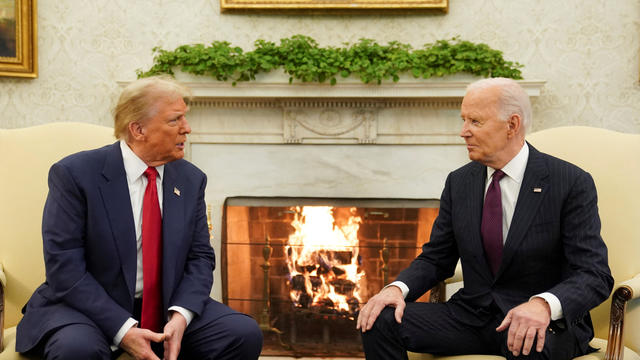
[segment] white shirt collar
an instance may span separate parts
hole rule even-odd
[[[130,148],[122,138],[120,141],[120,146],[122,154],[124,166],[128,182],[130,184],[134,182],[143,175],[144,172],[148,167]],[[161,181],[163,177],[164,164],[159,166],[155,167],[159,175]]]
[[[518,154],[513,158],[501,169],[506,175],[514,180],[519,183],[522,182],[528,161],[529,153],[529,148],[526,142],[525,142]],[[497,170],[487,166],[487,179],[490,179],[493,173]]]

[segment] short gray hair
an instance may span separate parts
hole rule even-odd
[[[528,95],[518,83],[512,79],[499,77],[497,78],[487,78],[476,81],[467,86],[467,93],[474,90],[486,89],[496,87],[500,88],[500,96],[498,100],[498,115],[501,120],[505,121],[513,114],[517,114],[521,117],[523,126],[526,134],[530,130],[532,123],[532,110],[530,100]]]

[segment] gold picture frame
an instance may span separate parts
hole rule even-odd
[[[435,12],[447,13],[448,9],[448,0],[220,0],[221,12],[299,12],[322,13],[347,13],[370,12],[382,13],[399,12],[412,13],[416,11]]]
[[[0,76],[31,78],[37,78],[37,0],[0,0]]]

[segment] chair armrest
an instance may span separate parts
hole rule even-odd
[[[3,266],[0,262],[0,285],[3,287],[7,286],[6,285],[6,277],[3,268]]]
[[[4,288],[6,285],[6,276],[5,276],[2,264],[0,262],[0,354],[4,350],[4,346],[3,342],[4,336]]]
[[[622,358],[624,350],[623,336],[624,324],[624,318],[627,302],[640,297],[640,274],[629,280],[619,283],[612,296],[609,332],[605,359],[617,360]]]
[[[463,281],[463,276],[462,272],[461,263],[462,262],[458,261],[453,276],[445,280],[445,284],[449,284]]]
[[[450,284],[459,282],[463,282],[462,270],[460,261],[458,261],[453,276],[435,285],[430,291],[429,302],[436,303],[441,303],[445,302],[447,298],[446,289],[446,284]]]

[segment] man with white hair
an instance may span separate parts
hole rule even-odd
[[[607,298],[613,285],[607,258],[607,249],[601,238],[595,185],[590,175],[574,165],[538,151],[524,140],[531,121],[531,106],[528,96],[516,81],[503,78],[479,80],[469,86],[461,107],[462,129],[460,135],[465,141],[471,162],[449,174],[441,198],[439,215],[433,226],[430,241],[423,246],[423,251],[396,279],[368,301],[358,315],[357,326],[361,330],[366,359],[407,359],[406,351],[448,355],[487,354],[516,358],[563,360],[593,351],[588,345],[594,334],[589,311]],[[437,283],[453,275],[458,259],[462,265],[464,286],[445,303],[439,304],[413,302]]]

